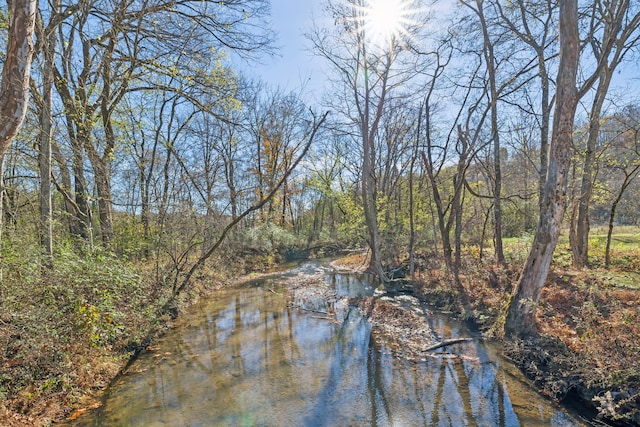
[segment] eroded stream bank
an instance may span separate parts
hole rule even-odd
[[[502,360],[491,348],[476,340],[427,353],[418,362],[392,356],[394,341],[372,332],[371,323],[348,303],[348,297],[365,297],[373,294],[375,286],[366,276],[332,273],[317,263],[305,263],[291,272],[222,290],[184,315],[179,326],[157,341],[108,392],[101,408],[76,420],[72,425],[143,425],[147,426],[204,425],[271,426],[423,425],[444,426],[476,425],[531,426],[577,426],[579,422],[532,390],[516,368]],[[429,312],[426,319],[436,340],[471,335],[462,324],[436,312]],[[314,282],[319,276],[323,279],[321,286],[305,286],[305,281]]]

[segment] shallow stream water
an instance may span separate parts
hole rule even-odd
[[[411,362],[393,357],[383,340],[373,335],[368,321],[344,304],[329,307],[318,301],[287,301],[283,275],[221,290],[181,318],[180,325],[155,342],[152,348],[140,355],[127,374],[110,387],[101,408],[76,420],[72,425],[87,426],[457,426],[581,426],[577,420],[532,390],[519,371],[479,340],[459,344],[443,349],[419,362]],[[361,296],[373,293],[375,284],[366,276],[327,273],[326,280],[341,295]],[[428,317],[439,339],[473,336],[462,324],[443,314],[433,313]],[[309,262],[295,271],[316,271],[323,267]],[[334,309],[336,318],[318,313]]]

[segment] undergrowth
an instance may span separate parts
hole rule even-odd
[[[261,248],[239,257],[226,248],[202,267],[182,294],[174,296],[169,278],[175,266],[170,260],[144,259],[137,256],[124,256],[99,248],[91,248],[72,241],[56,246],[52,269],[45,268],[39,244],[9,236],[2,241],[3,280],[0,284],[0,349],[4,349],[0,354],[0,425],[21,426],[46,425],[98,405],[100,393],[106,387],[135,352],[145,347],[152,338],[171,325],[173,317],[181,310],[237,273],[273,266],[273,256]]]
[[[144,279],[132,265],[105,251],[97,250],[78,254],[67,246],[59,248],[54,257],[52,270],[44,268],[37,246],[18,244],[7,239],[3,246],[3,268],[2,299],[0,307],[0,337],[4,351],[0,355],[0,399],[5,407],[26,417],[24,423],[47,423],[49,418],[69,414],[75,407],[87,404],[92,392],[105,387],[126,359],[147,333],[164,298],[162,290],[154,289],[152,282]]]
[[[506,352],[536,383],[545,394],[560,400],[571,394],[578,395],[597,410],[603,418],[640,426],[640,369],[637,356],[640,352],[640,275],[638,265],[640,257],[640,240],[635,233],[635,240],[626,236],[623,244],[617,244],[615,261],[608,270],[603,267],[604,246],[597,241],[602,238],[596,235],[591,242],[591,268],[577,269],[572,266],[568,242],[561,240],[554,255],[554,262],[539,302],[537,321],[539,336],[529,342],[505,343]],[[465,314],[490,336],[501,340],[506,308],[525,259],[522,241],[513,239],[505,247],[510,262],[508,268],[497,266],[490,257],[480,260],[474,252],[465,253],[461,279],[472,305],[472,312]],[[447,284],[446,275],[442,270],[431,269],[421,273],[421,293],[428,299],[440,304],[443,296],[453,292]]]

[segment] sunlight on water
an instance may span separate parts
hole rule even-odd
[[[464,357],[433,356],[420,363],[408,362],[393,357],[381,341],[372,336],[369,324],[355,309],[342,308],[341,322],[334,322],[323,316],[287,307],[284,289],[275,279],[238,288],[223,290],[182,319],[182,325],[158,340],[152,350],[142,355],[127,375],[111,388],[101,410],[76,421],[75,425],[136,426],[390,426],[574,426],[580,424],[532,391],[516,369],[505,363],[489,348],[475,342],[453,346],[450,351]],[[329,275],[327,280],[343,295],[371,295],[374,286],[357,276]],[[430,322],[439,336],[467,335],[460,324],[436,313]]]

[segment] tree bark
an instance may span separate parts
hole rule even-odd
[[[540,217],[533,244],[510,303],[505,324],[505,338],[510,339],[527,337],[536,333],[536,309],[558,239],[562,222],[566,207],[566,191],[568,174],[572,152],[572,135],[578,96],[576,81],[580,48],[579,44],[577,0],[565,0],[560,3],[560,62],[558,72],[556,102],[550,146],[549,160]]]
[[[589,131],[583,169],[576,227],[571,229],[571,241],[574,260],[574,266],[581,267],[588,265],[589,211],[595,177],[594,169],[597,161],[596,146],[601,125],[600,120],[605,99],[615,70],[620,65],[627,53],[637,46],[640,41],[638,34],[638,27],[640,23],[640,12],[631,13],[631,2],[627,0],[618,0],[607,3],[602,10],[598,20],[604,23],[602,31],[601,42],[590,41],[594,55],[599,62],[599,67],[590,80],[599,79],[590,114],[589,123]],[[590,87],[586,86],[582,91],[586,91]]]
[[[72,189],[71,174],[67,164],[67,160],[62,153],[57,145],[52,141],[51,150],[52,148],[52,155],[58,165],[61,182],[59,183],[54,179],[58,191],[63,197],[69,232],[72,235],[79,236],[81,233],[81,223],[76,203],[73,196]]]
[[[0,85],[0,246],[2,242],[3,214],[4,176],[4,158],[9,147],[21,128],[28,107],[29,95],[29,80],[34,47],[33,34],[34,36],[37,2],[34,0],[14,0],[9,3],[9,12],[10,18],[5,58]],[[4,299],[2,263],[0,258],[0,286],[2,286],[1,304]]]
[[[46,36],[42,34],[43,67],[42,72],[43,85],[42,94],[42,107],[40,113],[40,145],[39,156],[40,190],[41,242],[44,258],[44,266],[50,269],[53,267],[53,249],[52,216],[51,174],[52,144],[52,117],[54,77],[53,64],[55,52],[56,35],[53,30]],[[54,13],[58,11],[59,5],[55,5]]]
[[[540,13],[536,18],[543,25],[541,34],[535,35],[527,18],[528,10],[528,4],[524,2],[517,2],[519,13],[520,27],[505,14],[505,8],[501,7],[500,2],[496,2],[502,19],[516,36],[533,49],[537,60],[538,76],[540,80],[540,142],[538,184],[538,204],[540,210],[542,203],[547,171],[549,140],[550,116],[553,101],[550,97],[550,79],[547,67],[548,56],[544,53],[552,44],[554,37],[551,29],[552,16],[555,12],[556,2],[547,0],[544,14]]]
[[[84,141],[89,138],[89,131],[83,119],[83,113],[88,113],[87,108],[76,108],[76,102],[69,91],[66,78],[54,68],[54,73],[55,77],[54,84],[64,106],[67,131],[69,136],[70,145],[72,152],[72,168],[74,176],[74,191],[77,220],[77,235],[88,240],[92,245],[91,212],[88,205],[86,190],[87,187],[84,172],[84,151],[83,146],[89,143]]]
[[[10,20],[5,59],[2,72],[2,79],[0,83],[0,158],[4,157],[11,143],[18,133],[22,125],[28,107],[29,95],[29,82],[32,58],[34,51],[34,44],[33,37],[35,29],[36,6],[37,2],[33,0],[14,0],[9,2],[10,12]]]
[[[493,189],[494,223],[494,250],[497,263],[506,266],[506,260],[504,255],[502,235],[502,220],[501,199],[502,179],[501,164],[500,137],[498,127],[498,92],[496,80],[496,70],[493,44],[490,38],[483,8],[483,0],[476,0],[477,13],[481,23],[483,36],[483,51],[486,64],[489,83],[489,88],[491,119],[491,137],[493,144],[494,187]]]
[[[612,203],[611,210],[610,208],[607,238],[605,254],[605,268],[609,269],[610,263],[610,253],[611,243],[614,226],[616,210],[627,188],[637,176],[640,169],[640,163],[634,167],[632,169],[629,173],[625,171],[625,178],[616,197]]]
[[[370,269],[374,271],[381,281],[388,282],[388,278],[382,266],[382,260],[379,231],[377,205],[377,188],[374,168],[376,155],[375,150],[375,138],[382,115],[387,93],[387,79],[392,59],[388,56],[382,77],[382,84],[381,93],[375,105],[375,110],[372,114],[370,107],[372,90],[369,85],[369,70],[365,59],[364,64],[364,98],[362,107],[359,107],[361,134],[363,150],[362,177],[362,189],[364,213],[369,235],[369,245],[371,252]],[[366,52],[362,55],[367,58]],[[356,93],[355,99],[359,99]]]
[[[112,218],[111,187],[109,166],[104,164],[101,162],[93,162],[94,176],[98,198],[98,204],[101,236],[103,244],[108,246],[113,239],[114,236]]]
[[[588,263],[588,241],[590,228],[589,219],[589,205],[591,201],[595,176],[596,146],[600,129],[600,118],[606,94],[608,90],[611,79],[611,73],[606,69],[599,81],[599,83],[592,106],[589,122],[589,129],[582,173],[578,205],[578,213],[575,228],[571,227],[570,232],[572,235],[570,240],[572,248],[573,262],[576,267],[585,267]]]

